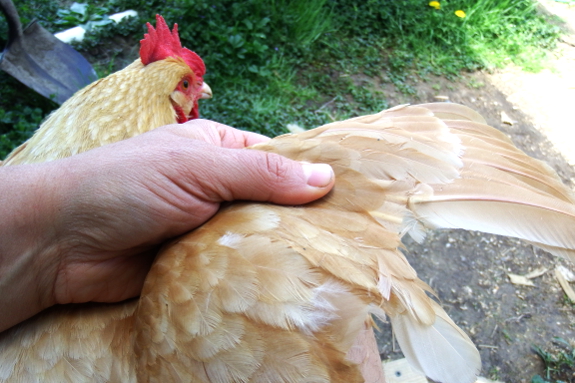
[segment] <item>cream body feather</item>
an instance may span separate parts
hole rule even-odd
[[[303,133],[278,137],[253,149],[278,153],[297,160],[330,163],[336,174],[336,186],[325,198],[301,207],[290,207],[241,202],[225,207],[204,226],[164,246],[151,269],[139,300],[122,304],[53,308],[0,335],[0,382],[34,381],[247,382],[362,382],[358,368],[345,358],[356,336],[362,330],[369,313],[389,316],[401,348],[412,364],[434,380],[445,383],[472,383],[481,367],[480,356],[470,339],[427,294],[432,291],[417,275],[398,248],[405,232],[421,239],[426,228],[457,227],[517,236],[572,260],[575,247],[575,199],[550,168],[519,151],[500,132],[485,125],[481,116],[465,107],[448,103],[397,107],[375,115],[334,123]]]

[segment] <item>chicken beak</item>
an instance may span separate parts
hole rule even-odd
[[[204,82],[203,83],[201,90],[200,88],[201,94],[200,98],[203,99],[208,99],[212,98],[212,91],[208,84]]]

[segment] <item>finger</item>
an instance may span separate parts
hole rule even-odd
[[[254,145],[260,143],[265,142],[270,140],[270,138],[263,135],[251,132],[239,130],[222,124],[216,123],[216,128],[220,134],[222,145],[223,147],[232,148],[243,148]]]
[[[209,120],[195,119],[182,124],[169,125],[163,128],[183,137],[194,139],[198,139],[212,144],[218,146],[229,148],[243,148],[254,145],[258,143],[269,141],[269,138],[260,134],[239,130],[229,126]]]
[[[276,154],[261,152],[254,150],[220,149],[218,153],[213,153],[218,162],[211,160],[211,164],[217,163],[216,167],[212,166],[211,171],[195,169],[194,174],[197,180],[197,174],[209,174],[209,178],[200,181],[203,186],[201,190],[207,190],[213,194],[209,197],[222,201],[239,200],[250,200],[271,202],[281,204],[303,204],[319,198],[327,194],[334,184],[334,174],[332,169],[329,165],[304,163],[294,161]]]
[[[358,364],[362,373],[365,383],[384,383],[385,381],[384,373],[375,336],[372,325],[369,323],[365,323],[365,328],[361,330],[347,354],[346,357],[351,361]]]

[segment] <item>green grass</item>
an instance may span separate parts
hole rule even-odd
[[[22,86],[14,79],[0,70],[0,161],[16,146],[27,139],[36,129],[42,121],[57,105],[57,104],[24,87],[21,91]]]
[[[573,345],[561,338],[554,338],[554,345],[553,350],[546,350],[538,346],[533,346],[533,350],[540,356],[545,365],[545,378],[538,375],[532,378],[532,383],[550,383],[575,382],[575,349]]]
[[[93,9],[107,8],[110,13],[135,8],[141,16],[120,25],[108,25],[90,32],[87,39],[76,48],[82,51],[96,50],[119,34],[132,38],[135,42],[141,38],[145,21],[153,21],[156,13],[162,14],[170,24],[178,22],[183,44],[197,52],[205,60],[208,72],[205,78],[214,91],[214,99],[201,104],[202,116],[241,128],[257,131],[272,136],[283,132],[287,123],[295,123],[308,128],[337,119],[378,110],[389,106],[376,83],[390,82],[407,95],[414,94],[414,84],[432,74],[455,78],[462,72],[503,66],[511,62],[528,70],[537,70],[545,66],[545,58],[559,37],[559,30],[535,11],[533,0],[479,0],[442,1],[438,10],[429,6],[428,1],[402,0],[391,2],[380,0],[355,1],[343,0],[248,0],[240,3],[229,0],[175,0],[146,2],[139,0],[92,1]],[[27,136],[44,116],[55,106],[51,102],[40,101],[31,91],[21,92],[15,90],[15,82],[0,74],[0,158]],[[24,23],[37,16],[46,28],[57,32],[59,3],[42,0],[31,0],[18,5]],[[99,74],[110,73],[113,63],[99,67]],[[6,36],[6,25],[0,19],[0,36]],[[455,10],[464,10],[466,18],[456,17]]]

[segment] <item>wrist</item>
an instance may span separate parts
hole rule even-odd
[[[0,297],[0,309],[7,314],[0,316],[0,332],[32,316],[55,303],[53,291],[55,276],[59,266],[59,257],[57,235],[57,227],[60,193],[52,180],[61,178],[53,174],[57,167],[47,164],[0,167],[0,209],[3,213],[0,225],[0,289],[2,293]]]

